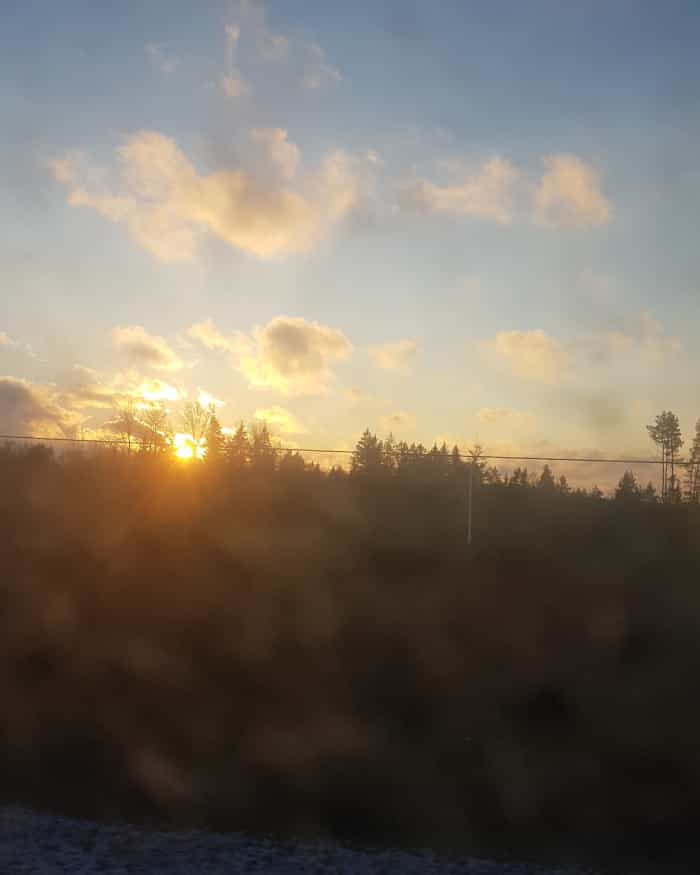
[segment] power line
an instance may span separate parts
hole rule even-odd
[[[664,465],[663,459],[607,458],[563,456],[502,455],[482,453],[475,455],[468,453],[459,453],[459,459],[466,461],[520,461],[586,463],[640,465]],[[21,440],[43,442],[59,442],[118,445],[127,446],[130,442],[124,439],[78,438],[48,436],[0,434],[0,440]],[[312,453],[330,455],[351,455],[356,451],[343,448],[332,449],[322,448],[282,447],[275,448],[281,452]],[[409,451],[408,455],[428,458],[430,451],[420,454],[415,451]],[[675,460],[675,464],[681,466],[691,464],[684,460]],[[132,440],[131,445],[138,446],[138,441]]]

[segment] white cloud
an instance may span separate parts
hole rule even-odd
[[[225,97],[231,99],[236,99],[248,95],[251,90],[251,86],[242,76],[239,70],[232,68],[228,73],[221,78],[219,85],[222,92]]]
[[[451,177],[450,183],[440,184],[419,175],[404,183],[400,192],[400,202],[403,207],[430,213],[442,213],[474,217],[507,225],[515,220],[526,221],[533,219],[539,226],[551,228],[600,226],[609,223],[613,214],[613,205],[602,193],[599,172],[575,155],[550,155],[543,159],[546,169],[537,182],[524,170],[505,159],[492,157],[477,168],[465,166],[462,161],[446,160],[438,162],[438,166]]]
[[[153,131],[141,131],[128,138],[118,151],[119,189],[115,193],[99,181],[103,175],[84,168],[72,155],[49,162],[49,167],[57,181],[69,189],[68,204],[92,209],[112,221],[125,224],[134,240],[163,262],[187,262],[195,257],[201,237],[207,232],[230,245],[262,258],[268,258],[307,250],[354,206],[358,197],[358,183],[352,159],[342,150],[329,154],[315,174],[306,176],[296,190],[276,184],[265,185],[240,169],[225,169],[201,176],[172,139]],[[285,154],[287,162],[291,153],[287,147]]]
[[[230,353],[237,368],[247,379],[252,387],[273,388],[287,396],[307,396],[327,394],[334,379],[332,364],[349,358],[352,351],[350,342],[341,331],[298,317],[278,316],[262,327],[257,327],[249,334],[223,335],[211,320],[195,324],[190,329],[189,334],[208,348]]]
[[[149,43],[145,46],[145,52],[148,59],[152,66],[165,76],[175,73],[179,65],[179,59],[173,55],[166,53],[161,44]]]
[[[201,343],[208,349],[222,351],[234,352],[236,345],[236,336],[227,337],[221,333],[214,323],[212,319],[208,319],[201,322],[193,324],[187,333],[194,339]]]
[[[205,408],[211,408],[209,407],[219,408],[225,406],[226,402],[217,398],[205,390],[200,389],[198,393],[197,400],[200,405]]]
[[[551,155],[544,159],[547,170],[542,177],[535,193],[535,209],[536,217],[541,224],[547,227],[556,228],[569,226],[580,227],[603,225],[609,223],[613,213],[612,205],[601,192],[599,172],[574,155]]]
[[[240,38],[240,26],[235,24],[228,24],[224,27],[226,42],[226,58],[229,69],[233,64],[233,57],[235,48]]]
[[[325,52],[321,46],[314,41],[305,46],[306,59],[305,64],[305,71],[302,78],[302,86],[306,89],[319,89],[329,82],[335,82],[342,81],[342,76],[339,70],[328,63]]]
[[[299,150],[296,144],[289,142],[287,131],[279,128],[264,128],[251,130],[251,137],[255,144],[264,151],[269,162],[278,169],[282,177],[288,181],[295,177],[300,158]]]
[[[373,362],[380,368],[406,375],[410,374],[418,351],[418,342],[413,339],[403,339],[398,341],[375,345],[368,348],[368,353]]]
[[[5,331],[0,331],[0,346],[14,346],[16,342],[10,338],[10,337]]]
[[[266,408],[257,409],[254,414],[254,418],[267,423],[271,429],[285,435],[300,435],[308,433],[308,429],[286,408],[278,406],[274,406]]]
[[[265,6],[261,3],[240,2],[237,19],[225,27],[227,64],[232,65],[234,48],[240,46],[240,50],[249,49],[252,59],[276,66],[291,81],[306,89],[319,89],[342,80],[341,72],[328,61],[325,51],[316,41],[309,39],[301,33],[285,34],[272,30],[268,23]]]
[[[493,339],[484,343],[484,350],[492,360],[505,364],[514,376],[523,380],[548,384],[556,384],[566,379],[570,374],[573,364],[573,355],[557,340],[538,329],[527,331],[506,331],[498,332]]]
[[[118,373],[107,379],[92,369],[79,366],[74,366],[72,377],[57,397],[61,405],[72,410],[97,409],[113,409],[128,399],[150,402],[177,401],[184,397],[184,393],[176,387],[157,378],[144,378],[136,371],[132,370]]]
[[[605,342],[609,353],[613,355],[621,355],[638,354],[655,364],[660,364],[668,358],[677,354],[681,351],[682,347],[681,341],[676,337],[666,335],[663,325],[647,311],[642,311],[627,317],[624,321],[622,328],[609,332],[605,336]]]
[[[39,433],[45,436],[59,436],[69,434],[77,426],[79,419],[74,413],[66,409],[60,404],[53,387],[40,385],[30,381],[10,376],[1,376],[0,381],[0,431],[12,434],[24,434]]]
[[[178,370],[183,368],[184,364],[168,343],[166,339],[160,336],[149,334],[141,325],[117,327],[112,332],[113,343],[116,347],[144,365],[160,370]]]
[[[419,177],[408,182],[403,189],[401,202],[403,206],[427,212],[444,212],[491,220],[501,224],[508,224],[512,221],[514,188],[520,179],[520,171],[509,161],[499,158],[491,158],[475,171],[461,173],[461,179],[453,184],[440,186],[425,178]]]

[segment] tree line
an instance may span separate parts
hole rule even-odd
[[[420,443],[396,440],[392,433],[382,440],[367,427],[356,443],[350,459],[349,471],[338,465],[331,466],[327,473],[332,477],[349,476],[366,479],[385,477],[420,480],[449,480],[461,483],[470,472],[477,486],[517,489],[534,488],[546,494],[573,495],[599,500],[606,497],[596,484],[589,490],[570,487],[566,475],[555,476],[548,463],[538,473],[521,466],[502,472],[496,465],[489,465],[482,447],[477,443],[464,454],[456,444],[450,448],[444,443],[429,448]],[[247,425],[242,419],[234,431],[225,431],[220,424],[215,407],[195,401],[184,404],[179,423],[185,440],[196,450],[192,455],[210,464],[225,465],[233,469],[252,468],[270,473],[274,470],[321,473],[320,466],[305,459],[298,451],[281,449],[264,421]],[[648,435],[660,453],[661,476],[659,489],[650,481],[645,485],[639,483],[633,471],[625,469],[611,498],[625,502],[700,503],[700,419],[696,424],[687,460],[682,460],[679,455],[684,443],[678,416],[664,409],[647,428]],[[167,454],[172,452],[174,433],[167,411],[160,405],[140,406],[131,398],[119,407],[111,426],[122,438],[128,452]]]

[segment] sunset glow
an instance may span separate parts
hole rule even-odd
[[[200,438],[197,442],[192,435],[182,433],[178,433],[173,436],[174,455],[180,460],[185,461],[196,459],[203,459],[206,455],[206,439]]]

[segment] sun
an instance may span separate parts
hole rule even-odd
[[[206,454],[206,442],[204,438],[200,438],[197,442],[192,435],[188,434],[178,433],[173,436],[174,456],[181,461],[188,461],[194,459],[202,459]]]

